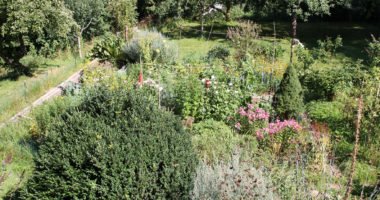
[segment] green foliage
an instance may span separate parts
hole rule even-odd
[[[27,68],[20,63],[20,60],[32,50],[41,55],[46,56],[54,54],[59,50],[66,47],[68,43],[68,35],[71,31],[73,26],[75,23],[69,10],[65,8],[62,1],[52,1],[48,0],[34,1],[15,1],[1,0],[0,3],[0,56],[5,63],[5,66],[21,73],[29,73],[30,69]]]
[[[97,42],[96,42],[89,55],[90,59],[99,59],[100,62],[110,62],[115,65],[119,67],[123,65],[124,64],[123,57],[121,49],[124,43],[122,39],[110,33],[101,37],[101,39]]]
[[[318,47],[314,52],[316,58],[326,62],[328,61],[326,59],[330,58],[333,56],[335,56],[338,49],[343,46],[342,39],[340,36],[338,36],[333,40],[329,37],[326,38],[326,40],[319,40],[317,41],[318,45]]]
[[[217,79],[214,74],[209,76],[205,74],[203,79],[201,80],[194,76],[187,77],[180,83],[176,89],[177,100],[176,107],[177,113],[185,117],[189,116],[194,117],[196,121],[207,119],[211,119],[223,121],[233,114],[241,102],[241,92],[238,87],[221,79]]]
[[[155,31],[139,31],[134,34],[134,36],[122,49],[125,58],[127,62],[133,63],[137,63],[141,61],[145,63],[151,63],[153,62],[158,63],[171,64],[176,62],[178,55],[178,48],[175,43],[171,42],[160,33]]]
[[[98,87],[86,92],[80,104],[71,108],[54,118],[45,131],[49,133],[39,147],[37,155],[35,159],[36,169],[31,179],[16,194],[17,199],[28,199],[32,198],[45,199],[55,198],[60,199],[143,199],[187,199],[193,186],[193,178],[197,161],[192,147],[190,135],[184,132],[179,119],[169,112],[159,109],[156,100],[156,96],[149,95],[150,91],[142,90],[127,91],[123,89],[110,90],[105,87]]]
[[[372,40],[368,45],[367,49],[366,50],[368,54],[368,62],[371,67],[379,67],[380,65],[380,38],[378,39],[377,39],[373,36],[372,35]]]
[[[302,87],[299,81],[297,73],[294,66],[290,65],[287,69],[281,82],[279,88],[276,92],[273,98],[273,106],[277,116],[283,119],[296,118],[302,113],[304,108],[303,101],[303,94]]]
[[[125,32],[126,26],[128,27],[132,27],[136,22],[137,17],[136,6],[137,1],[135,0],[108,0],[108,4],[107,9],[111,16],[112,27],[114,27],[115,31],[120,31]]]
[[[230,55],[230,51],[228,47],[219,45],[214,47],[207,53],[207,59],[212,61],[212,60],[216,59],[220,59],[224,60],[228,58]]]
[[[346,118],[342,112],[343,109],[344,111],[344,106],[345,105],[340,102],[335,101],[333,102],[312,102],[307,105],[307,110],[308,116],[312,119],[320,122],[324,122],[330,124],[328,125],[333,125],[340,122]]]
[[[87,38],[89,38],[103,34],[108,31],[110,27],[108,23],[108,13],[106,9],[106,0],[83,0],[79,1],[75,0],[64,0],[66,7],[72,11],[74,20],[75,20],[78,26],[78,32],[83,32],[82,35]]]
[[[230,12],[230,16],[231,20],[238,20],[242,18],[243,16],[244,18],[245,13],[243,8],[239,5],[236,5],[232,7]]]
[[[198,123],[193,126],[192,133],[193,134],[192,139],[193,144],[199,156],[206,162],[210,163],[226,161],[230,160],[234,149],[237,145],[238,139],[230,128],[225,123],[212,120],[205,120]]]

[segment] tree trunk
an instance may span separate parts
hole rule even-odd
[[[232,21],[231,20],[230,13],[232,5],[232,4],[231,0],[227,0],[226,3],[226,12],[224,13],[226,22]]]
[[[360,131],[361,120],[363,107],[363,95],[361,94],[358,101],[358,108],[356,125],[355,138],[355,144],[354,149],[352,155],[352,160],[348,183],[344,198],[342,199],[347,200],[348,200],[352,191],[353,177],[355,172],[355,168],[358,151],[359,147]]]
[[[81,42],[82,34],[79,32],[77,36],[78,50],[80,59],[84,58],[83,57],[82,52],[82,46]]]
[[[203,39],[204,27],[204,17],[205,7],[203,3],[202,2],[202,6],[201,21],[201,36]]]
[[[294,12],[293,11],[292,18],[292,35],[291,46],[290,59],[290,63],[294,62],[293,61],[293,55],[294,57],[293,49],[293,45],[295,41],[297,32],[297,14]]]

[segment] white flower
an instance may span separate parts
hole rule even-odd
[[[215,94],[218,94],[218,91],[215,91]]]
[[[206,79],[203,78],[201,81],[203,83],[205,83]]]
[[[215,80],[216,78],[213,74],[211,77],[211,80]]]
[[[229,86],[233,86],[232,82],[229,82],[228,86],[229,84]]]

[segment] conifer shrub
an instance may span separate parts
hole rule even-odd
[[[24,187],[17,191],[14,195],[17,199],[188,199],[193,186],[193,179],[197,162],[195,154],[192,147],[190,135],[184,132],[180,120],[171,113],[160,109],[156,103],[156,97],[143,89],[127,91],[121,89],[111,90],[99,87],[85,93],[81,104],[67,109],[64,113],[56,117],[47,128],[49,133],[39,147],[35,162],[35,171]]]
[[[303,111],[304,109],[303,96],[303,92],[301,84],[298,78],[298,75],[294,67],[291,64],[287,69],[281,82],[279,88],[276,92],[273,98],[273,107],[276,112],[277,116],[283,119],[297,118]]]

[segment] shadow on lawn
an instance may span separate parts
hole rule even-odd
[[[326,39],[326,37],[336,38],[339,34],[343,39],[343,47],[337,52],[347,57],[354,59],[366,59],[365,49],[368,43],[371,39],[371,33],[377,37],[380,37],[380,26],[375,24],[365,23],[328,22],[306,22],[304,23],[300,22],[298,26],[297,35],[298,39],[309,49],[317,47],[317,41]],[[204,26],[204,38],[212,40],[227,39],[226,33],[229,26],[225,24],[214,24],[213,26],[208,24]],[[184,27],[181,33],[181,38],[201,38],[201,26],[199,25],[187,26]],[[276,22],[276,32],[277,38],[284,39],[290,39],[290,22]],[[262,36],[267,37],[273,37],[273,23],[269,22],[263,22],[265,23],[260,23],[262,27]],[[166,35],[173,38],[180,39],[180,30],[172,32],[167,32]],[[210,35],[211,28],[212,30]]]

